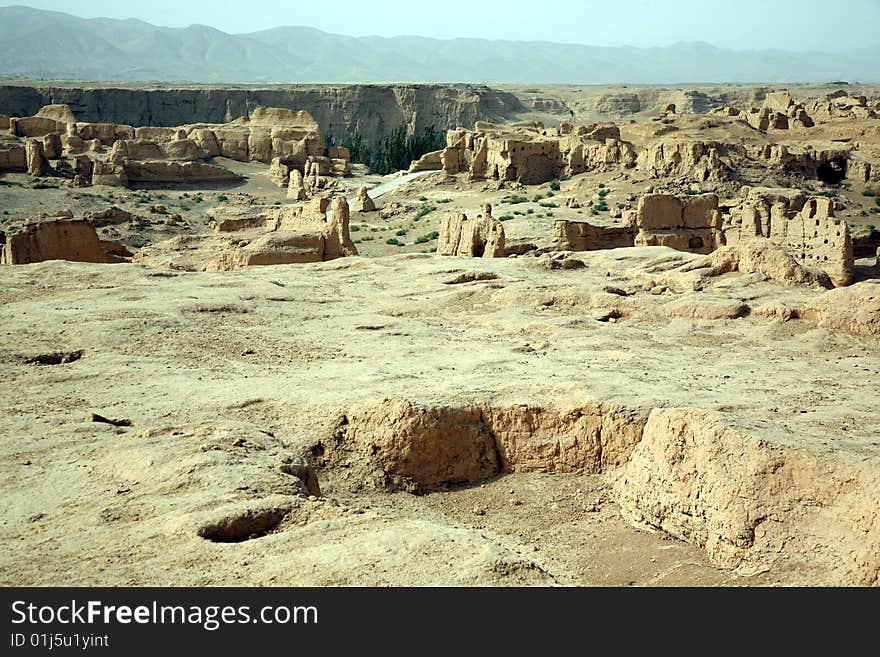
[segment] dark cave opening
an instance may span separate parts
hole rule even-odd
[[[847,171],[847,163],[846,159],[840,158],[833,158],[819,165],[817,172],[817,179],[827,184],[839,184],[845,179]]]

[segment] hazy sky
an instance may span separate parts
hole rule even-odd
[[[16,2],[0,1],[0,5],[22,5],[71,13],[84,17],[138,18],[154,24],[180,28],[199,22],[232,33],[250,32],[282,25],[304,25],[339,34],[393,36],[410,34],[440,38],[471,37],[494,39],[541,40],[609,46],[629,45],[640,46],[668,45],[680,41],[705,41],[718,46],[742,49],[759,48],[832,51],[880,45],[880,0],[549,0],[528,2],[481,0],[388,1],[354,0],[138,0],[28,0]]]

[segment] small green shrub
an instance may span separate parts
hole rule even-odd
[[[390,238],[386,240],[386,244],[396,246],[403,246],[403,245],[400,241],[395,238]]]
[[[405,236],[407,233],[407,231],[403,229],[399,229],[401,230],[396,231],[395,235],[399,237]]]
[[[520,204],[528,202],[528,198],[522,196],[516,195],[512,195],[507,202],[512,205]]]
[[[435,210],[437,208],[425,204],[421,206],[421,207],[415,216],[414,220],[417,221],[426,216]]]
[[[419,237],[415,241],[416,244],[424,244],[439,238],[439,232],[435,231]]]
[[[540,205],[538,206],[545,208],[558,208],[557,204],[553,202],[542,202],[538,204]]]
[[[218,196],[217,199],[220,202],[224,202],[228,201],[228,197],[226,195],[222,195],[222,194]]]
[[[499,221],[503,222],[512,220],[514,216],[510,215],[504,215],[500,217],[499,216]]]
[[[876,192],[870,188],[866,188],[863,194],[867,197],[872,197],[876,196]]]
[[[358,232],[361,230],[361,226],[359,225],[352,224],[350,227],[350,231],[353,232]]]
[[[559,191],[561,188],[560,181],[558,180],[554,180],[550,182],[550,189],[554,191]]]
[[[543,199],[544,198],[543,195],[539,194],[537,194],[533,197],[532,202],[537,203]]]

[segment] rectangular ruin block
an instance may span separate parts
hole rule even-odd
[[[637,225],[640,230],[671,230],[684,228],[684,204],[682,199],[670,194],[648,194],[640,197],[637,212]]]
[[[53,119],[34,116],[34,117],[10,118],[10,129],[16,136],[23,137],[42,137],[50,133],[66,131],[66,124],[56,121]]]
[[[668,194],[648,194],[640,198],[636,216],[636,225],[639,231],[635,238],[635,246],[665,246],[678,250],[707,254],[713,251],[724,243],[719,229],[721,222],[718,197],[714,194],[680,197]]]
[[[718,228],[719,220],[718,205],[719,201],[717,195],[713,194],[703,194],[705,195],[690,196],[685,199],[683,211],[683,223],[684,227],[693,229],[702,228]]]
[[[564,220],[558,220],[554,222],[553,237],[554,248],[565,251],[587,251],[630,247],[634,246],[636,230],[633,226],[598,226],[584,222]]]
[[[853,279],[854,258],[851,236],[846,222],[834,217],[834,200],[822,197],[809,199],[801,211],[789,219],[773,221],[769,238],[787,250],[799,263],[825,271],[836,285],[849,285]]]
[[[23,171],[27,169],[25,146],[18,144],[0,144],[0,170],[19,171]]]
[[[239,252],[238,265],[243,266],[286,264],[321,262],[324,257],[324,236],[318,233],[303,233],[287,231],[276,231],[268,234],[254,241]]]
[[[47,221],[28,225],[20,232],[9,237],[0,254],[0,264],[9,265],[19,265],[54,260],[67,260],[80,262],[103,263],[114,262],[103,247],[94,227],[86,220],[59,219],[54,221]]]

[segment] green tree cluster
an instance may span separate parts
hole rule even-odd
[[[427,128],[418,133],[408,134],[406,124],[402,124],[383,137],[379,137],[370,144],[357,132],[351,133],[342,140],[341,146],[349,150],[352,162],[367,165],[374,174],[386,175],[409,167],[411,162],[418,159],[424,154],[444,148],[446,144],[445,136],[432,126]],[[333,145],[332,138],[325,136],[328,146]]]

